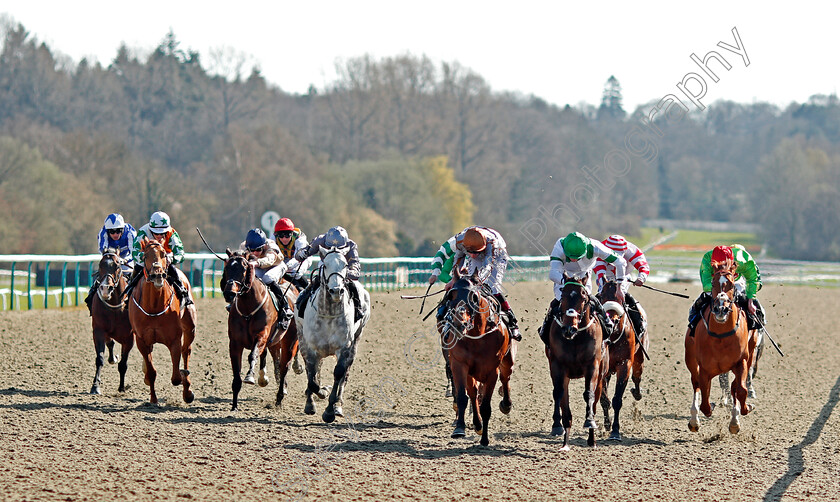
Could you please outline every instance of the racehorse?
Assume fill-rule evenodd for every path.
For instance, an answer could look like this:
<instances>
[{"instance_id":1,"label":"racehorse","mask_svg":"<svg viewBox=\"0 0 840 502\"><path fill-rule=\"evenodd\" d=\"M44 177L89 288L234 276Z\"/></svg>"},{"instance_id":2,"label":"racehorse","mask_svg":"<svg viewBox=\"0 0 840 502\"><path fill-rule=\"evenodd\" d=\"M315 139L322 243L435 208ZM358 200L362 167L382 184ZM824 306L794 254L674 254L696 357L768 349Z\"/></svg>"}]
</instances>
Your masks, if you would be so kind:
<instances>
[{"instance_id":1,"label":"racehorse","mask_svg":"<svg viewBox=\"0 0 840 502\"><path fill-rule=\"evenodd\" d=\"M246 251L232 252L227 248L227 258L221 279L224 298L231 304L228 321L229 348L233 374L232 388L233 394L232 411L237 410L239 392L243 383L256 384L255 373L256 364L259 357L259 385L265 387L269 382L265 369L266 361L266 351L270 352L274 363L274 371L278 386L275 405L280 406L285 393L286 385L285 379L291 363L298 350L297 326L292 323L286 331L281 331L278 322L279 313L272 300L267 287L261 280L256 279L254 266L250 263L251 255ZM241 377L242 352L246 348L251 350L248 358L249 369L243 381ZM297 297L297 290L290 291L287 289L285 297L277 300L288 302L294 309L294 303Z\"/></svg>"},{"instance_id":2,"label":"racehorse","mask_svg":"<svg viewBox=\"0 0 840 502\"><path fill-rule=\"evenodd\" d=\"M472 276L460 277L446 294L447 312L439 326L442 336L443 345L448 347L449 362L453 379L453 388L457 405L457 416L452 438L465 437L465 413L468 401L472 404L474 430L481 434L480 444L485 446L489 444L488 422L491 415L491 399L496 383L500 379L503 398L499 406L503 413L508 414L512 407L509 382L513 369L514 346L507 326L501 317L498 305L494 305L481 291L481 281L478 277L478 268Z\"/></svg>"},{"instance_id":3,"label":"racehorse","mask_svg":"<svg viewBox=\"0 0 840 502\"><path fill-rule=\"evenodd\" d=\"M129 305L129 316L131 325L135 334L137 346L143 358L143 367L146 383L150 388L150 403L158 403L154 385L157 373L153 365L151 353L154 343L162 343L169 348L173 369L171 381L174 386L183 385L183 398L186 403L192 402L195 396L190 390L191 382L189 376L189 359L195 335L196 313L194 305L189 305L181 311L180 302L172 285L166 280L167 262L166 252L161 243L144 237L140 243L144 256L144 274L132 292ZM189 282L184 274L178 270L185 288L189 291ZM179 370L180 361L183 356L184 368Z\"/></svg>"},{"instance_id":4,"label":"racehorse","mask_svg":"<svg viewBox=\"0 0 840 502\"><path fill-rule=\"evenodd\" d=\"M747 415L750 410L746 404L747 393L746 380L748 369L752 366L757 340L755 333L748 331L746 315L738 306L735 299L735 272L725 263L713 262L712 297L712 305L704 309L701 315L702 322L697 325L694 337L690 336L690 329L686 332L685 343L685 361L691 376L693 392L689 430L695 432L699 430L698 412L698 391L701 402L699 408L706 417L711 416L712 410L709 399L711 379L715 376L732 370L735 376L731 389L733 400L729 427L730 433L737 433L740 429L739 415Z\"/></svg>"},{"instance_id":5,"label":"racehorse","mask_svg":"<svg viewBox=\"0 0 840 502\"><path fill-rule=\"evenodd\" d=\"M334 382L327 406L322 414L323 422L332 423L336 416L343 416L343 394L348 371L354 360L358 342L370 317L370 297L368 292L357 283L364 316L359 321L355 321L354 306L347 283L347 261L340 248L332 247L328 248L320 247L320 252L322 263L319 269L320 285L309 299L302 318L296 314L295 319L308 381L304 413L315 414L313 395L323 399L329 389L320 387L319 376L322 359L335 354L337 361L333 372Z\"/></svg>"},{"instance_id":6,"label":"racehorse","mask_svg":"<svg viewBox=\"0 0 840 502\"><path fill-rule=\"evenodd\" d=\"M583 396L587 406L584 424L584 428L589 430L587 445L595 447L594 430L598 427L595 417L596 407L602 392L602 386L609 364L609 354L604 343L602 326L598 320L592 307L590 295L585 286L585 280L578 282L565 276L560 305L560 317L554 316L549 333L549 344L546 349L553 385L554 411L551 435L555 436L564 435L563 451L569 451L568 443L572 418L569 402L568 386L570 379L584 378L585 390Z\"/></svg>"},{"instance_id":7,"label":"racehorse","mask_svg":"<svg viewBox=\"0 0 840 502\"><path fill-rule=\"evenodd\" d=\"M614 324L615 330L606 343L609 354L609 360L603 384L603 391L600 398L600 403L603 408L605 428L611 429L609 440L621 440L619 416L623 403L623 395L632 371L635 388L638 392L642 368L643 353L641 345L637 343L636 334L632 323L625 309L624 294L616 281L611 280L604 283L599 298L602 302L605 311ZM612 374L616 374L616 383L612 406L614 413L614 418L611 424L609 416L610 401L607 396L610 378Z\"/></svg>"},{"instance_id":8,"label":"racehorse","mask_svg":"<svg viewBox=\"0 0 840 502\"><path fill-rule=\"evenodd\" d=\"M121 267L123 262L116 249L107 248L100 259L97 275L98 287L96 297L92 299L91 312L94 345L96 353L95 365L96 371L90 394L101 394L100 373L105 361L105 347L107 346L109 354L108 361L111 365L118 362L118 370L120 375L119 392L125 392L125 379L129 353L134 345L134 339L127 311L121 299L122 293L128 284ZM122 348L121 355L114 355L115 341L120 343Z\"/></svg>"}]
</instances>

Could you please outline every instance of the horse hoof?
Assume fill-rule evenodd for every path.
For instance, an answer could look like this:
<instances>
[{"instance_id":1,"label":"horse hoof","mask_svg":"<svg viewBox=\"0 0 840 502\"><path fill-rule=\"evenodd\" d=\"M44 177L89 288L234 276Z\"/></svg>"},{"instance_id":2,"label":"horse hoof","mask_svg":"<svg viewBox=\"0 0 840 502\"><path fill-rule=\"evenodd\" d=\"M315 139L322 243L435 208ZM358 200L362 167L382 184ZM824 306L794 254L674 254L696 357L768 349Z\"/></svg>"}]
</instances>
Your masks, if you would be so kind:
<instances>
[{"instance_id":1,"label":"horse hoof","mask_svg":"<svg viewBox=\"0 0 840 502\"><path fill-rule=\"evenodd\" d=\"M230 411L233 412L237 412L238 410L237 404L236 406L235 404L233 405L232 406Z\"/></svg>"},{"instance_id":2,"label":"horse hoof","mask_svg":"<svg viewBox=\"0 0 840 502\"><path fill-rule=\"evenodd\" d=\"M317 398L322 399L326 399L331 391L332 387L333 386L325 386L320 389L320 391L314 394Z\"/></svg>"},{"instance_id":3,"label":"horse hoof","mask_svg":"<svg viewBox=\"0 0 840 502\"><path fill-rule=\"evenodd\" d=\"M190 375L190 371L186 369L180 369L179 371L182 376L183 377L187 377Z\"/></svg>"},{"instance_id":4,"label":"horse hoof","mask_svg":"<svg viewBox=\"0 0 840 502\"><path fill-rule=\"evenodd\" d=\"M456 427L451 436L453 438L463 438L466 436L465 431L465 429L461 427Z\"/></svg>"},{"instance_id":5,"label":"horse hoof","mask_svg":"<svg viewBox=\"0 0 840 502\"><path fill-rule=\"evenodd\" d=\"M597 422L593 419L586 419L584 422L584 426L583 424L584 429L589 429L593 430L598 429L598 427Z\"/></svg>"},{"instance_id":6,"label":"horse hoof","mask_svg":"<svg viewBox=\"0 0 840 502\"><path fill-rule=\"evenodd\" d=\"M329 413L325 410L322 415L322 420L326 423L330 423L334 422L336 417L335 413Z\"/></svg>"},{"instance_id":7,"label":"horse hoof","mask_svg":"<svg viewBox=\"0 0 840 502\"><path fill-rule=\"evenodd\" d=\"M565 435L565 428L561 425L559 426L552 427L550 435L553 436L561 436Z\"/></svg>"},{"instance_id":8,"label":"horse hoof","mask_svg":"<svg viewBox=\"0 0 840 502\"><path fill-rule=\"evenodd\" d=\"M730 423L729 428L729 432L732 434L737 434L740 430L740 425L737 423Z\"/></svg>"},{"instance_id":9,"label":"horse hoof","mask_svg":"<svg viewBox=\"0 0 840 502\"><path fill-rule=\"evenodd\" d=\"M263 378L261 377L258 381L259 386L261 387L265 387L269 384L269 380L267 378Z\"/></svg>"},{"instance_id":10,"label":"horse hoof","mask_svg":"<svg viewBox=\"0 0 840 502\"><path fill-rule=\"evenodd\" d=\"M512 408L512 403L506 403L503 401L499 403L499 407L500 411L504 414L509 414Z\"/></svg>"},{"instance_id":11,"label":"horse hoof","mask_svg":"<svg viewBox=\"0 0 840 502\"><path fill-rule=\"evenodd\" d=\"M305 371L304 370L301 366L297 357L295 357L293 364L293 372L296 374L301 374Z\"/></svg>"},{"instance_id":12,"label":"horse hoof","mask_svg":"<svg viewBox=\"0 0 840 502\"><path fill-rule=\"evenodd\" d=\"M253 385L256 383L256 380L254 376L250 374L249 374L243 379L243 383Z\"/></svg>"},{"instance_id":13,"label":"horse hoof","mask_svg":"<svg viewBox=\"0 0 840 502\"><path fill-rule=\"evenodd\" d=\"M631 388L631 393L635 400L639 401L642 397L641 391L639 389L633 388L632 390Z\"/></svg>"},{"instance_id":14,"label":"horse hoof","mask_svg":"<svg viewBox=\"0 0 840 502\"><path fill-rule=\"evenodd\" d=\"M446 396L448 398L453 397L453 393L451 388L447 387L445 394L445 398Z\"/></svg>"},{"instance_id":15,"label":"horse hoof","mask_svg":"<svg viewBox=\"0 0 840 502\"><path fill-rule=\"evenodd\" d=\"M109 358L108 363L113 365L118 363L120 359L119 356L114 356L113 358Z\"/></svg>"},{"instance_id":16,"label":"horse hoof","mask_svg":"<svg viewBox=\"0 0 840 502\"><path fill-rule=\"evenodd\" d=\"M482 436L482 437L480 440L480 444L483 446L488 446L489 444L489 439Z\"/></svg>"},{"instance_id":17,"label":"horse hoof","mask_svg":"<svg viewBox=\"0 0 840 502\"><path fill-rule=\"evenodd\" d=\"M560 448L560 451L565 452L571 451L570 450L570 446L567 444Z\"/></svg>"},{"instance_id":18,"label":"horse hoof","mask_svg":"<svg viewBox=\"0 0 840 502\"><path fill-rule=\"evenodd\" d=\"M96 395L100 395L101 393L100 387L95 385L91 388L90 394Z\"/></svg>"},{"instance_id":19,"label":"horse hoof","mask_svg":"<svg viewBox=\"0 0 840 502\"><path fill-rule=\"evenodd\" d=\"M749 389L748 392L748 397L751 398L756 398L756 393L754 389Z\"/></svg>"},{"instance_id":20,"label":"horse hoof","mask_svg":"<svg viewBox=\"0 0 840 502\"><path fill-rule=\"evenodd\" d=\"M335 416L341 417L345 416L343 414L343 410L341 406L337 406L334 408L334 412Z\"/></svg>"},{"instance_id":21,"label":"horse hoof","mask_svg":"<svg viewBox=\"0 0 840 502\"><path fill-rule=\"evenodd\" d=\"M622 439L621 434L618 432L612 432L609 437L608 439L614 441L621 441Z\"/></svg>"},{"instance_id":22,"label":"horse hoof","mask_svg":"<svg viewBox=\"0 0 840 502\"><path fill-rule=\"evenodd\" d=\"M177 379L172 379L171 381L172 385L176 387L181 385L182 384L182 380L179 378Z\"/></svg>"},{"instance_id":23,"label":"horse hoof","mask_svg":"<svg viewBox=\"0 0 840 502\"><path fill-rule=\"evenodd\" d=\"M475 431L477 435L482 435L483 433L483 427L480 425L482 424L473 424L474 431Z\"/></svg>"},{"instance_id":24,"label":"horse hoof","mask_svg":"<svg viewBox=\"0 0 840 502\"><path fill-rule=\"evenodd\" d=\"M185 393L183 397L186 404L187 403L188 404L193 402L195 397L193 392L189 391Z\"/></svg>"},{"instance_id":25,"label":"horse hoof","mask_svg":"<svg viewBox=\"0 0 840 502\"><path fill-rule=\"evenodd\" d=\"M699 423L692 423L691 421L688 423L688 427L691 432L698 432L699 430Z\"/></svg>"},{"instance_id":26,"label":"horse hoof","mask_svg":"<svg viewBox=\"0 0 840 502\"><path fill-rule=\"evenodd\" d=\"M315 410L315 405L311 403L307 403L305 406L304 413L308 415L314 415L316 411Z\"/></svg>"}]
</instances>

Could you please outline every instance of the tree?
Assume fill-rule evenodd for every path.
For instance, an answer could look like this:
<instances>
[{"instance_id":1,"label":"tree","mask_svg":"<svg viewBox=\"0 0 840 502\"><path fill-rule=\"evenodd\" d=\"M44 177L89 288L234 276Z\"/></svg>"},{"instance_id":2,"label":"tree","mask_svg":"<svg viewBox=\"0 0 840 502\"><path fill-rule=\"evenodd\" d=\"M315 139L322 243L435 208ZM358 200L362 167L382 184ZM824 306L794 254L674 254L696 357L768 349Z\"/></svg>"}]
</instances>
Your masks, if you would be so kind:
<instances>
[{"instance_id":1,"label":"tree","mask_svg":"<svg viewBox=\"0 0 840 502\"><path fill-rule=\"evenodd\" d=\"M599 120L603 119L614 120L624 120L626 113L622 106L622 99L621 86L618 80L615 76L611 75L605 84L602 96L601 104L598 110L597 116Z\"/></svg>"}]
</instances>

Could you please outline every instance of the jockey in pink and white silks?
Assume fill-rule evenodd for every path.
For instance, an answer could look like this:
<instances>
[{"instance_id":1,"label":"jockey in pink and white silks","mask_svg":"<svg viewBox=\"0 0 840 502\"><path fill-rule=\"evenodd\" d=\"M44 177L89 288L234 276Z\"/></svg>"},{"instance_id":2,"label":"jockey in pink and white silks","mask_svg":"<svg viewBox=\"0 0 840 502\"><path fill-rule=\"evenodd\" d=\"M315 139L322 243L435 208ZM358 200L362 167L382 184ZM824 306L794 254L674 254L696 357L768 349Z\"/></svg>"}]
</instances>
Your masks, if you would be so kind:
<instances>
[{"instance_id":1,"label":"jockey in pink and white silks","mask_svg":"<svg viewBox=\"0 0 840 502\"><path fill-rule=\"evenodd\" d=\"M548 344L549 329L559 306L566 277L575 280L582 281L588 278L590 273L594 268L599 258L615 267L615 276L620 281L624 281L627 263L625 259L603 245L600 241L592 240L577 232L573 232L555 242L550 258L550 265L549 278L554 284L554 299L551 303L539 335L544 343ZM599 300L593 295L590 299L591 304L606 330L605 336L609 336L614 328L612 321L607 317ZM586 280L586 288L591 294L591 282Z\"/></svg>"},{"instance_id":2,"label":"jockey in pink and white silks","mask_svg":"<svg viewBox=\"0 0 840 502\"><path fill-rule=\"evenodd\" d=\"M635 245L620 235L614 234L601 242L608 248L621 256L638 271L638 276L633 284L640 287L645 283L650 273L650 269L644 253ZM627 311L637 334L641 337L646 329L647 323L646 313L640 303L623 287ZM616 280L615 266L599 258L594 269L599 294L606 280ZM626 285L629 290L629 282L624 282L622 286Z\"/></svg>"},{"instance_id":3,"label":"jockey in pink and white silks","mask_svg":"<svg viewBox=\"0 0 840 502\"><path fill-rule=\"evenodd\" d=\"M443 263L451 256L453 260L453 277L447 285L448 289L459 278L462 266L466 268L466 275L470 275L477 270L485 285L489 287L491 293L498 302L502 311L506 317L511 338L518 341L522 338L515 315L503 292L502 282L506 271L508 257L505 240L496 230L487 227L473 226L465 229L447 242L455 241L454 253L450 254L443 246L440 250L445 252L440 257ZM429 282L434 283L437 277L441 274L442 268L434 267ZM445 315L445 304L438 309L438 321ZM452 251L450 244L447 250Z\"/></svg>"}]
</instances>

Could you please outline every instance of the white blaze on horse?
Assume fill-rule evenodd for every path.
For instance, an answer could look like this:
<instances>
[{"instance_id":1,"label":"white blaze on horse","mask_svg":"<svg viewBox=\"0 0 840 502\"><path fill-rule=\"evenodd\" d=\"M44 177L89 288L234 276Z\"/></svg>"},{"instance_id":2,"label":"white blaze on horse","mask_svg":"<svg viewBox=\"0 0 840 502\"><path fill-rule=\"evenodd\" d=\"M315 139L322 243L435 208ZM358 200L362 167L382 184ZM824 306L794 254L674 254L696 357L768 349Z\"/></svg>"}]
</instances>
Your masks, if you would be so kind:
<instances>
[{"instance_id":1,"label":"white blaze on horse","mask_svg":"<svg viewBox=\"0 0 840 502\"><path fill-rule=\"evenodd\" d=\"M355 308L348 288L347 269L347 260L339 248L333 247L328 248L321 247L320 286L310 297L302 319L296 311L296 320L300 343L300 351L303 355L308 381L305 410L306 414L315 414L313 394L323 399L328 389L320 386L319 375L322 359L333 354L337 359L334 371L334 382L327 406L322 415L323 420L328 423L333 422L336 416L343 416L342 399L347 373L355 358L358 341L370 317L370 294L356 282L363 314L361 320L355 321Z\"/></svg>"}]
</instances>

